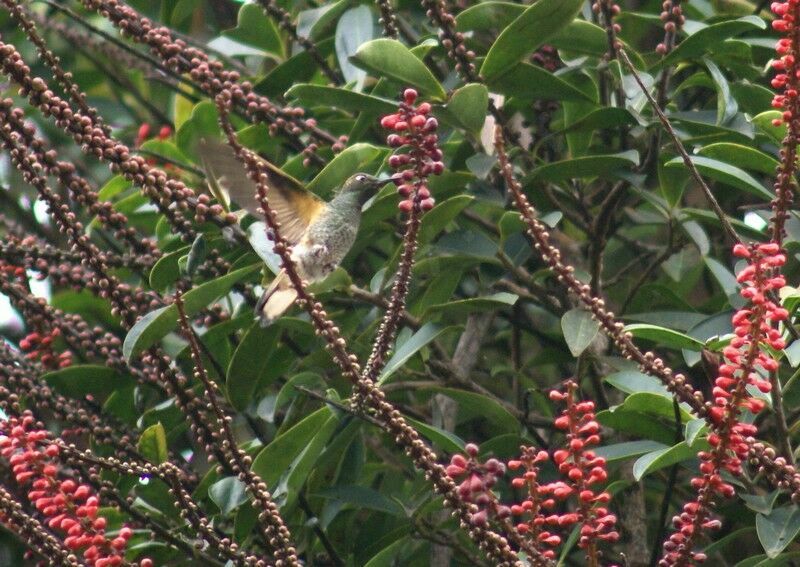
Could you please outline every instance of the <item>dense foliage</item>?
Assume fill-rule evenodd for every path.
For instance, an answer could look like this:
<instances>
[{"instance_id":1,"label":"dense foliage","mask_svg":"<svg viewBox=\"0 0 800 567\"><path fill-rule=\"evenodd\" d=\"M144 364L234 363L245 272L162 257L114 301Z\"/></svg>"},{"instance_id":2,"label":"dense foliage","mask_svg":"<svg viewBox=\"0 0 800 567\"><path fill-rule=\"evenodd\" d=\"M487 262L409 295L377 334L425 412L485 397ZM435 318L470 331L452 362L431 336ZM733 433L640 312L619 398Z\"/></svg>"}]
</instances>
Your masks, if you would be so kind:
<instances>
[{"instance_id":1,"label":"dense foliage","mask_svg":"<svg viewBox=\"0 0 800 567\"><path fill-rule=\"evenodd\" d=\"M0 146L0 307L0 565L118 566L415 565L791 565L800 561L800 475L793 466L800 430L799 219L793 209L800 135L800 1L717 0L355 1L0 0ZM365 202L354 245L334 271L318 282L297 252L308 219L333 218L324 236L359 216L313 216L349 190L357 172L392 180ZM264 326L253 310L272 281L293 299L284 315ZM211 167L225 157L229 170Z\"/></svg>"}]
</instances>

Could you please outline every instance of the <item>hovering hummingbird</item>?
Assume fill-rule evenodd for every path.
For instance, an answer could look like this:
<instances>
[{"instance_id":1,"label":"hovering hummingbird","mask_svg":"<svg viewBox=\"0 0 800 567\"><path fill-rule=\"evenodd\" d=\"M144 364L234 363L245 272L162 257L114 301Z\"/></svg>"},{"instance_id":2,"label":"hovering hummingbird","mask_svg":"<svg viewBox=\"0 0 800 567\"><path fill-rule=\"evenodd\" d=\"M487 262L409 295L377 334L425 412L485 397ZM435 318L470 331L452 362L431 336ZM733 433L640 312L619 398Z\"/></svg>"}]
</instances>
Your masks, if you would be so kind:
<instances>
[{"instance_id":1,"label":"hovering hummingbird","mask_svg":"<svg viewBox=\"0 0 800 567\"><path fill-rule=\"evenodd\" d=\"M322 280L335 270L354 243L359 226L363 206L379 189L393 180L392 178L380 180L366 173L357 173L349 177L337 191L331 201L326 202L304 187L301 183L264 160L269 170L269 183L268 201L280 225L280 234L292 247L292 258L302 279L313 282ZM226 189L232 201L257 218L263 218L258 211L260 204L256 196L256 186L247 174L244 167L227 145L204 141L198 147L210 183L216 183ZM263 327L269 325L292 305L298 295L285 271L281 270L258 301L255 312Z\"/></svg>"}]
</instances>

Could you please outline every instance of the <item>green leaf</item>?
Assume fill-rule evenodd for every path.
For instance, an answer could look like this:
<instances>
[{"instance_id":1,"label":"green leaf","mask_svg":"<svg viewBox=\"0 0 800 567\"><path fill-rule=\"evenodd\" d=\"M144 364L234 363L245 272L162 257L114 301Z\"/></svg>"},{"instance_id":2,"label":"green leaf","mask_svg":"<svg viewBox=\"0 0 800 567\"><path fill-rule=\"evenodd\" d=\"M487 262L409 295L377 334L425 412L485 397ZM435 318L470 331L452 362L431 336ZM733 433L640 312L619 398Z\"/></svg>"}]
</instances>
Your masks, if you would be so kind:
<instances>
[{"instance_id":1,"label":"green leaf","mask_svg":"<svg viewBox=\"0 0 800 567\"><path fill-rule=\"evenodd\" d=\"M347 10L338 20L335 35L335 44L337 60L347 83L356 82L359 91L366 77L366 73L352 64L349 58L355 54L361 45L373 39L374 35L374 27L372 13L368 6L362 5Z\"/></svg>"},{"instance_id":2,"label":"green leaf","mask_svg":"<svg viewBox=\"0 0 800 567\"><path fill-rule=\"evenodd\" d=\"M445 107L460 125L470 132L474 132L478 131L483 127L487 113L489 96L488 95L488 90L484 85L472 83L458 89L453 93L449 101Z\"/></svg>"},{"instance_id":3,"label":"green leaf","mask_svg":"<svg viewBox=\"0 0 800 567\"><path fill-rule=\"evenodd\" d=\"M630 394L642 392L658 394L662 395L666 397L671 397L671 395L665 386L657 379L651 376L638 371L622 371L611 374L606 377L605 381L621 391Z\"/></svg>"},{"instance_id":4,"label":"green leaf","mask_svg":"<svg viewBox=\"0 0 800 567\"><path fill-rule=\"evenodd\" d=\"M174 304L160 308L148 313L138 321L129 331L123 344L123 356L129 361L135 356L159 341L177 327L178 315L177 308ZM196 287L185 294L183 298L186 314L190 316L195 314L220 297L228 293L235 284L258 272L260 265L252 265L237 270Z\"/></svg>"},{"instance_id":5,"label":"green leaf","mask_svg":"<svg viewBox=\"0 0 800 567\"><path fill-rule=\"evenodd\" d=\"M424 63L412 53L401 43L395 40L382 38L373 40L362 45L351 59L360 67L372 72L379 77L389 77L405 85L417 87L422 91L436 99L443 100L447 97L444 89Z\"/></svg>"},{"instance_id":6,"label":"green leaf","mask_svg":"<svg viewBox=\"0 0 800 567\"><path fill-rule=\"evenodd\" d=\"M381 374L377 383L380 385L384 384L389 378L413 356L420 350L443 333L446 329L432 323L427 323L417 331L403 343L397 346L392 358L388 361Z\"/></svg>"},{"instance_id":7,"label":"green leaf","mask_svg":"<svg viewBox=\"0 0 800 567\"><path fill-rule=\"evenodd\" d=\"M58 392L71 398L82 399L89 395L102 398L116 391L135 386L135 381L130 375L123 375L113 368L96 365L74 365L65 368L46 373L41 378Z\"/></svg>"},{"instance_id":8,"label":"green leaf","mask_svg":"<svg viewBox=\"0 0 800 567\"><path fill-rule=\"evenodd\" d=\"M458 30L463 32L468 31L480 31L492 29L502 29L510 24L525 11L526 5L507 2L495 1L487 1L478 3L468 8L456 16L456 25Z\"/></svg>"},{"instance_id":9,"label":"green leaf","mask_svg":"<svg viewBox=\"0 0 800 567\"><path fill-rule=\"evenodd\" d=\"M535 169L526 177L526 182L541 181L557 182L575 178L594 177L604 177L622 170L629 170L639 162L639 154L634 149L616 154L588 156L550 163Z\"/></svg>"},{"instance_id":10,"label":"green leaf","mask_svg":"<svg viewBox=\"0 0 800 567\"><path fill-rule=\"evenodd\" d=\"M589 95L558 76L541 68L527 63L523 62L514 65L509 71L491 80L490 84L493 90L509 96L530 100L557 100L571 102L596 102Z\"/></svg>"},{"instance_id":11,"label":"green leaf","mask_svg":"<svg viewBox=\"0 0 800 567\"><path fill-rule=\"evenodd\" d=\"M351 112L369 112L379 114L388 114L396 111L397 103L391 100L372 95L352 91L347 89L313 84L298 84L287 90L285 97L297 99L309 105L315 105L324 102L328 106Z\"/></svg>"},{"instance_id":12,"label":"green leaf","mask_svg":"<svg viewBox=\"0 0 800 567\"><path fill-rule=\"evenodd\" d=\"M685 442L681 442L673 446L651 452L641 457L634 463L632 471L635 480L639 481L648 474L677 463L691 459L696 457L697 451L696 447L691 447Z\"/></svg>"},{"instance_id":13,"label":"green leaf","mask_svg":"<svg viewBox=\"0 0 800 567\"><path fill-rule=\"evenodd\" d=\"M420 229L419 238L420 244L425 244L430 242L452 222L461 212L464 209L474 201L474 197L469 195L457 195L438 204L424 216Z\"/></svg>"},{"instance_id":14,"label":"green leaf","mask_svg":"<svg viewBox=\"0 0 800 567\"><path fill-rule=\"evenodd\" d=\"M187 255L191 247L187 245L167 254L163 255L156 263L151 270L149 276L149 282L152 289L159 291L164 291L169 286L177 281L181 276L179 266L179 259Z\"/></svg>"},{"instance_id":15,"label":"green leaf","mask_svg":"<svg viewBox=\"0 0 800 567\"><path fill-rule=\"evenodd\" d=\"M763 30L766 26L762 18L755 16L748 16L735 20L724 21L701 29L686 38L671 52L657 63L654 68L658 69L672 65L677 62L697 59L707 51L711 51L726 39L730 38L755 29Z\"/></svg>"},{"instance_id":16,"label":"green leaf","mask_svg":"<svg viewBox=\"0 0 800 567\"><path fill-rule=\"evenodd\" d=\"M650 440L639 440L626 442L610 445L597 447L594 451L599 457L603 457L609 462L624 460L647 453L662 450L669 447L661 443Z\"/></svg>"},{"instance_id":17,"label":"green leaf","mask_svg":"<svg viewBox=\"0 0 800 567\"><path fill-rule=\"evenodd\" d=\"M779 163L775 158L757 149L752 147L734 143L722 142L704 146L699 149L697 153L702 156L714 159L731 164L735 164L738 167L755 171L769 175L774 175Z\"/></svg>"},{"instance_id":18,"label":"green leaf","mask_svg":"<svg viewBox=\"0 0 800 567\"><path fill-rule=\"evenodd\" d=\"M696 418L686 423L685 428L685 434L684 434L686 442L689 446L693 447L701 434L707 431L707 421L703 418Z\"/></svg>"},{"instance_id":19,"label":"green leaf","mask_svg":"<svg viewBox=\"0 0 800 567\"><path fill-rule=\"evenodd\" d=\"M363 169L384 151L370 144L360 143L348 147L327 164L323 170L308 184L307 188L320 196L324 196L341 187L347 178Z\"/></svg>"},{"instance_id":20,"label":"green leaf","mask_svg":"<svg viewBox=\"0 0 800 567\"><path fill-rule=\"evenodd\" d=\"M773 509L769 515L757 514L756 519L756 528L759 540L769 558L775 558L795 539L800 531L800 509L794 505Z\"/></svg>"},{"instance_id":21,"label":"green leaf","mask_svg":"<svg viewBox=\"0 0 800 567\"><path fill-rule=\"evenodd\" d=\"M717 65L711 59L705 58L703 60L711 75L716 86L718 98L717 103L717 124L721 125L727 123L738 111L738 104L731 94L730 86L727 79Z\"/></svg>"},{"instance_id":22,"label":"green leaf","mask_svg":"<svg viewBox=\"0 0 800 567\"><path fill-rule=\"evenodd\" d=\"M226 389L227 397L233 407L238 410L244 410L252 401L257 388L260 384L260 378L273 362L271 356L279 340L281 327L276 324L263 328L257 320L245 334L233 355L226 374Z\"/></svg>"},{"instance_id":23,"label":"green leaf","mask_svg":"<svg viewBox=\"0 0 800 567\"><path fill-rule=\"evenodd\" d=\"M462 439L453 433L445 430L408 417L405 419L433 444L437 445L445 451L451 453L458 453L463 452L465 443Z\"/></svg>"},{"instance_id":24,"label":"green leaf","mask_svg":"<svg viewBox=\"0 0 800 567\"><path fill-rule=\"evenodd\" d=\"M466 419L477 417L485 419L493 427L497 428L499 433L519 433L520 427L518 420L499 403L481 394L452 388L434 387L426 389L449 397L459 404L459 417Z\"/></svg>"},{"instance_id":25,"label":"green leaf","mask_svg":"<svg viewBox=\"0 0 800 567\"><path fill-rule=\"evenodd\" d=\"M313 495L327 499L336 500L346 504L352 504L356 510L366 509L385 513L391 515L401 517L405 515L404 511L400 505L394 500L389 499L376 490L364 486L354 485L347 485L345 486L335 486L316 493Z\"/></svg>"},{"instance_id":26,"label":"green leaf","mask_svg":"<svg viewBox=\"0 0 800 567\"><path fill-rule=\"evenodd\" d=\"M665 347L677 349L684 349L698 351L702 349L704 343L683 333L671 329L649 324L632 324L625 327L625 332L630 332L634 337L649 340Z\"/></svg>"},{"instance_id":27,"label":"green leaf","mask_svg":"<svg viewBox=\"0 0 800 567\"><path fill-rule=\"evenodd\" d=\"M163 425L159 422L145 429L140 436L137 446L140 453L149 461L154 464L160 464L167 461L168 457L168 452L166 434Z\"/></svg>"},{"instance_id":28,"label":"green leaf","mask_svg":"<svg viewBox=\"0 0 800 567\"><path fill-rule=\"evenodd\" d=\"M576 357L580 356L591 343L599 331L600 327L599 323L593 319L591 313L581 308L574 308L564 314L561 319L561 326L564 338L571 353Z\"/></svg>"},{"instance_id":29,"label":"green leaf","mask_svg":"<svg viewBox=\"0 0 800 567\"><path fill-rule=\"evenodd\" d=\"M494 311L504 306L513 306L517 301L520 296L507 292L499 292L489 296L477 297L454 301L432 306L427 311L427 313L446 313L451 316L468 314L486 311Z\"/></svg>"},{"instance_id":30,"label":"green leaf","mask_svg":"<svg viewBox=\"0 0 800 567\"><path fill-rule=\"evenodd\" d=\"M254 89L257 93L272 97L279 97L294 84L310 81L318 70L317 64L307 50L302 50L271 70L268 74L255 85ZM334 51L334 38L328 38L317 43L318 51L324 58Z\"/></svg>"},{"instance_id":31,"label":"green leaf","mask_svg":"<svg viewBox=\"0 0 800 567\"><path fill-rule=\"evenodd\" d=\"M227 516L244 503L248 501L245 485L242 481L235 477L226 477L214 483L208 490L209 497L218 507L223 515Z\"/></svg>"},{"instance_id":32,"label":"green leaf","mask_svg":"<svg viewBox=\"0 0 800 567\"><path fill-rule=\"evenodd\" d=\"M773 125L773 121L782 119L782 115L780 111L776 110L769 110L761 113L752 118L752 123L761 131L770 137L775 142L781 143L786 136L788 131L788 127L783 121L777 126Z\"/></svg>"},{"instance_id":33,"label":"green leaf","mask_svg":"<svg viewBox=\"0 0 800 567\"><path fill-rule=\"evenodd\" d=\"M717 181L755 195L763 199L771 200L774 196L762 184L743 170L739 168L718 160L700 156L691 156L691 161L702 175L707 176ZM678 157L669 161L665 166L667 168L686 169L682 158Z\"/></svg>"},{"instance_id":34,"label":"green leaf","mask_svg":"<svg viewBox=\"0 0 800 567\"><path fill-rule=\"evenodd\" d=\"M308 444L320 429L331 416L330 409L326 406L305 417L304 419L276 437L263 449L259 453L253 461L252 470L270 487L274 487L296 457Z\"/></svg>"},{"instance_id":35,"label":"green leaf","mask_svg":"<svg viewBox=\"0 0 800 567\"><path fill-rule=\"evenodd\" d=\"M533 52L555 34L575 19L583 3L582 0L540 0L525 10L525 11L503 30L490 49L481 67L480 74L489 82L506 72L527 54Z\"/></svg>"}]
</instances>

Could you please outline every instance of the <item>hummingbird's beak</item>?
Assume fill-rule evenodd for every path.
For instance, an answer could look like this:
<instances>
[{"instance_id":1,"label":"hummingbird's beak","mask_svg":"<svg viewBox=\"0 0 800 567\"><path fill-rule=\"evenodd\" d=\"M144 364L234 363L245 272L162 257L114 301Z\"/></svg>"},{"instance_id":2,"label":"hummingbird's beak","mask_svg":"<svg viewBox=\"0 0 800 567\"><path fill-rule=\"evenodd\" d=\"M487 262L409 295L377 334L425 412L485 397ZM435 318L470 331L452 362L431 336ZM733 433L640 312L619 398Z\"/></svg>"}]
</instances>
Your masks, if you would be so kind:
<instances>
[{"instance_id":1,"label":"hummingbird's beak","mask_svg":"<svg viewBox=\"0 0 800 567\"><path fill-rule=\"evenodd\" d=\"M379 180L378 179L375 186L379 189L390 183L394 182L394 177L390 177L385 179Z\"/></svg>"}]
</instances>

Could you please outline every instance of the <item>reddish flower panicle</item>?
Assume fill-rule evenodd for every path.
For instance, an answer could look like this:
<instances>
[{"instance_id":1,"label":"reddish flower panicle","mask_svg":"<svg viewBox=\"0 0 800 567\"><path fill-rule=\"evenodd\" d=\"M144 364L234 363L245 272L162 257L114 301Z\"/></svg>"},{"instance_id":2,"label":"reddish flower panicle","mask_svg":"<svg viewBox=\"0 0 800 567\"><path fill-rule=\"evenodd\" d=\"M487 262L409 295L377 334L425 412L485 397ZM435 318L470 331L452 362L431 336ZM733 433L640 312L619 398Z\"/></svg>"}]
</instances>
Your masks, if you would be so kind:
<instances>
[{"instance_id":1,"label":"reddish flower panicle","mask_svg":"<svg viewBox=\"0 0 800 567\"><path fill-rule=\"evenodd\" d=\"M0 455L7 460L17 483L26 490L28 499L44 517L47 525L56 532L64 534L63 545L76 553L81 553L85 564L91 567L115 567L124 564L124 552L133 533L129 527L123 527L114 538L106 535L106 519L97 515L101 502L90 486L71 479L70 471L64 469L59 461L60 447L50 439L49 433L40 426L29 412L25 412L21 418L12 417L0 423ZM146 567L149 560L143 560L139 567Z\"/></svg>"},{"instance_id":2,"label":"reddish flower panicle","mask_svg":"<svg viewBox=\"0 0 800 567\"><path fill-rule=\"evenodd\" d=\"M782 116L772 122L776 126L791 122L797 110L798 98L798 89L800 85L799 69L797 59L798 55L792 41L797 31L797 21L800 16L800 0L789 0L771 3L771 9L777 17L772 23L773 29L785 35L776 43L777 58L772 62L772 66L777 72L771 82L773 88L780 92L773 97L772 107L782 110Z\"/></svg>"},{"instance_id":3,"label":"reddish flower panicle","mask_svg":"<svg viewBox=\"0 0 800 567\"><path fill-rule=\"evenodd\" d=\"M442 161L443 154L438 145L438 120L431 115L431 105L426 102L415 105L418 95L415 89L406 89L403 94L404 101L400 103L398 112L382 117L381 124L384 128L395 131L387 137L387 142L390 147L408 149L403 152L397 152L389 158L389 165L398 172L394 177L399 192L405 199L399 203L399 208L405 212L409 212L415 207L424 211L433 208L435 201L430 192L427 182L428 176L441 174L445 168Z\"/></svg>"},{"instance_id":4,"label":"reddish flower panicle","mask_svg":"<svg viewBox=\"0 0 800 567\"><path fill-rule=\"evenodd\" d=\"M508 469L514 471L523 470L522 476L513 479L511 483L514 488L526 489L527 493L525 498L520 502L511 506L511 513L519 518L516 528L519 532L534 541L551 549L542 549L542 555L549 559L554 559L556 555L554 548L561 544L561 537L549 530L558 528L563 525L575 523L570 518L575 514L553 514L549 512L556 506L556 500L552 497L552 493L557 483L542 485L538 484L539 464L549 460L548 452L530 447L522 446L519 459L507 461Z\"/></svg>"},{"instance_id":5,"label":"reddish flower panicle","mask_svg":"<svg viewBox=\"0 0 800 567\"><path fill-rule=\"evenodd\" d=\"M19 345L21 350L26 353L26 357L31 360L39 360L44 367L50 369L64 368L71 365L73 361L72 356L72 351L66 350L58 354L54 350L54 343L60 335L60 329L55 328L46 334L35 332L30 333L20 341Z\"/></svg>"},{"instance_id":6,"label":"reddish flower panicle","mask_svg":"<svg viewBox=\"0 0 800 567\"><path fill-rule=\"evenodd\" d=\"M737 274L737 280L742 286L740 294L748 303L733 315L734 338L723 351L724 363L720 365L713 389L714 404L709 411L711 429L708 438L712 450L699 452L701 476L692 479L691 485L697 492L697 499L684 505L682 513L672 518L676 530L664 544L664 554L659 564L663 567L705 562L706 554L694 551L696 536L703 530L718 530L722 523L711 514L712 501L719 496L729 498L735 495L734 485L723 481L722 473L726 471L734 475L742 474L742 462L749 455L746 439L758 433L754 425L739 421L742 408L758 414L763 408L765 402L748 394L747 386L752 386L764 393L770 392L771 382L765 377L778 369L779 364L766 347L780 351L786 346L777 324L789 317L788 311L772 301L771 296L786 285L785 278L778 272L787 259L776 242L757 245L736 244L733 250L734 255L747 261L747 265Z\"/></svg>"},{"instance_id":7,"label":"reddish flower panicle","mask_svg":"<svg viewBox=\"0 0 800 567\"><path fill-rule=\"evenodd\" d=\"M598 490L596 486L607 481L606 460L598 456L589 448L600 443L600 426L595 417L593 401L576 401L577 384L571 380L566 382L565 392L554 390L550 392L551 400L565 403L566 407L554 423L557 428L566 432L567 440L566 448L553 452L553 461L559 472L568 480L549 484L552 496L557 500L563 500L573 495L577 498L578 506L576 513L559 519L559 526L566 526L576 523L581 523L579 546L587 551L588 555L597 555L596 546L599 541L616 542L619 538L619 533L615 530L616 516L609 512L607 505L610 500L610 493Z\"/></svg>"},{"instance_id":8,"label":"reddish flower panicle","mask_svg":"<svg viewBox=\"0 0 800 567\"><path fill-rule=\"evenodd\" d=\"M499 503L492 489L505 473L506 468L504 464L497 459L491 458L482 464L477 458L479 450L477 445L470 443L465 446L466 455L457 454L452 457L450 463L446 468L447 474L455 480L463 479L457 487L460 496L465 502L474 503L477 507L477 511L471 514L470 521L475 525L485 526L490 519L495 517L501 519L508 518L511 514L510 508Z\"/></svg>"}]
</instances>

